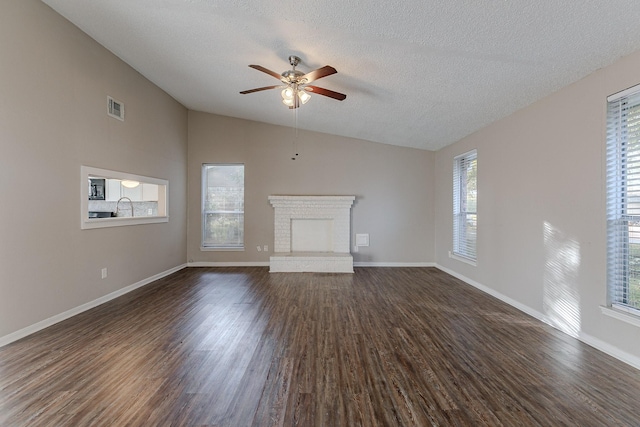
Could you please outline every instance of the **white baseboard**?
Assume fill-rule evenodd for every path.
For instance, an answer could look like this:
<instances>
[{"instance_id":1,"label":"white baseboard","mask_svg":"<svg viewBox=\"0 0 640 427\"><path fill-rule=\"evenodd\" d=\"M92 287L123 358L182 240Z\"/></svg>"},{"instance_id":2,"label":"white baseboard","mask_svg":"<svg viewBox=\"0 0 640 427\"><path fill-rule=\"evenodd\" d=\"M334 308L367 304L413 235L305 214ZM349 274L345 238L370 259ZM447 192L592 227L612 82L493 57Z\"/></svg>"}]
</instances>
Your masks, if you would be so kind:
<instances>
[{"instance_id":1,"label":"white baseboard","mask_svg":"<svg viewBox=\"0 0 640 427\"><path fill-rule=\"evenodd\" d=\"M493 289L479 283L467 277L449 269L438 264L436 267L441 270L490 295L504 302L529 315L545 323L550 324L549 319L543 314L515 300L500 293Z\"/></svg>"},{"instance_id":2,"label":"white baseboard","mask_svg":"<svg viewBox=\"0 0 640 427\"><path fill-rule=\"evenodd\" d=\"M185 268L187 264L183 264L165 271L113 292L94 300L71 309L26 327L10 334L0 337L0 347L4 346L48 327L107 302L132 291L171 274Z\"/></svg>"},{"instance_id":3,"label":"white baseboard","mask_svg":"<svg viewBox=\"0 0 640 427\"><path fill-rule=\"evenodd\" d=\"M437 265L431 262L413 262L415 263L407 262L354 262L353 267L436 267ZM186 265L189 267L255 267L270 266L270 262L190 262Z\"/></svg>"},{"instance_id":4,"label":"white baseboard","mask_svg":"<svg viewBox=\"0 0 640 427\"><path fill-rule=\"evenodd\" d=\"M578 339L583 342L609 355L638 369L640 369L640 358L624 351L612 345L590 335L582 332L580 332Z\"/></svg>"},{"instance_id":5,"label":"white baseboard","mask_svg":"<svg viewBox=\"0 0 640 427\"><path fill-rule=\"evenodd\" d=\"M565 333L554 325L547 316L494 290L479 283L463 275L437 264L437 268L494 297L535 318ZM580 331L576 338L582 342L603 352L637 369L640 369L640 358L626 352L606 342Z\"/></svg>"},{"instance_id":6,"label":"white baseboard","mask_svg":"<svg viewBox=\"0 0 640 427\"><path fill-rule=\"evenodd\" d=\"M436 263L422 262L416 262L412 263L402 262L354 262L354 267L436 267Z\"/></svg>"},{"instance_id":7,"label":"white baseboard","mask_svg":"<svg viewBox=\"0 0 640 427\"><path fill-rule=\"evenodd\" d=\"M270 266L270 262L191 262L186 265L189 267L255 267ZM398 262L354 262L353 267L436 267L436 263L414 262L416 263Z\"/></svg>"},{"instance_id":8,"label":"white baseboard","mask_svg":"<svg viewBox=\"0 0 640 427\"><path fill-rule=\"evenodd\" d=\"M261 267L268 266L271 264L267 261L265 262L190 262L186 265L189 267Z\"/></svg>"}]
</instances>

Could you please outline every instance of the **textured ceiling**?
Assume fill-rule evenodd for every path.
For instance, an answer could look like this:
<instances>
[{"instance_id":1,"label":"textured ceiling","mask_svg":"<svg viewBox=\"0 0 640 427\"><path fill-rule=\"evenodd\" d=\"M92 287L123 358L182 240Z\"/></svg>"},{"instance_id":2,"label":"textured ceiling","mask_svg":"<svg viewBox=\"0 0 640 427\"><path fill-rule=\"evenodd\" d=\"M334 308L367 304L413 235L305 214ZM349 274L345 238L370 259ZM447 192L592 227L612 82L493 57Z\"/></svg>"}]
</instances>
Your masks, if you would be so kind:
<instances>
[{"instance_id":1,"label":"textured ceiling","mask_svg":"<svg viewBox=\"0 0 640 427\"><path fill-rule=\"evenodd\" d=\"M394 0L367 2L360 0L293 1L287 0L42 0L190 109L287 126L318 131L390 144L433 150L439 149L539 99L640 48L640 5L637 0L454 0ZM303 59L298 68L305 72L328 64L335 67L339 73L317 81L316 85L348 94L343 103L316 94L296 115L282 104L277 89L240 96L240 90L278 84L276 79L247 66L256 63L279 73L290 68L287 58L293 53Z\"/></svg>"}]
</instances>

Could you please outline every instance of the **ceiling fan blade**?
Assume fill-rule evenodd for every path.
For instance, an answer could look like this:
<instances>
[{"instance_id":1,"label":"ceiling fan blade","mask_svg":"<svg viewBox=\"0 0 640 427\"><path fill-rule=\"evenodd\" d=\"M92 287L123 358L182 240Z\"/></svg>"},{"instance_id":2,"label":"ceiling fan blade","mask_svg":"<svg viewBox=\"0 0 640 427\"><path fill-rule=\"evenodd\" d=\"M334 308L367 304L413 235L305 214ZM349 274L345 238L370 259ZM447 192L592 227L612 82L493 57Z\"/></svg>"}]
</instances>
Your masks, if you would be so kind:
<instances>
[{"instance_id":1,"label":"ceiling fan blade","mask_svg":"<svg viewBox=\"0 0 640 427\"><path fill-rule=\"evenodd\" d=\"M274 85L276 86L271 86L256 88L248 90L242 91L241 90L240 94L247 94L256 92L260 91L273 89L281 87L280 85Z\"/></svg>"},{"instance_id":2,"label":"ceiling fan blade","mask_svg":"<svg viewBox=\"0 0 640 427\"><path fill-rule=\"evenodd\" d=\"M249 65L249 67L253 68L259 71L263 72L272 76L279 80L283 79L282 78L282 75L259 65Z\"/></svg>"},{"instance_id":3,"label":"ceiling fan blade","mask_svg":"<svg viewBox=\"0 0 640 427\"><path fill-rule=\"evenodd\" d=\"M345 99L346 99L346 95L341 93L330 90L315 86L305 86L305 90L306 90L315 94L317 94L325 96L341 101Z\"/></svg>"},{"instance_id":4,"label":"ceiling fan blade","mask_svg":"<svg viewBox=\"0 0 640 427\"><path fill-rule=\"evenodd\" d=\"M302 76L299 80L305 79L307 84L318 79L337 73L336 69L328 65L312 71Z\"/></svg>"}]
</instances>

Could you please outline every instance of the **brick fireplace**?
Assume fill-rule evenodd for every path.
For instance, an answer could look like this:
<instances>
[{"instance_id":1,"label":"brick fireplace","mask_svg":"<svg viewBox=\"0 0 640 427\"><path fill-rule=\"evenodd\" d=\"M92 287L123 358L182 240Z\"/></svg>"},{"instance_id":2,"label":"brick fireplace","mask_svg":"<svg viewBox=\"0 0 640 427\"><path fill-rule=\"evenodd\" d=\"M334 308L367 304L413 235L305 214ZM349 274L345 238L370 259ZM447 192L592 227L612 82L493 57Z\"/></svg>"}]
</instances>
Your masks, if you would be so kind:
<instances>
[{"instance_id":1,"label":"brick fireplace","mask_svg":"<svg viewBox=\"0 0 640 427\"><path fill-rule=\"evenodd\" d=\"M353 273L353 258L350 253L350 242L351 208L356 196L299 196L273 195L268 199L275 209L274 222L274 253L270 260L270 272L330 272Z\"/></svg>"}]
</instances>

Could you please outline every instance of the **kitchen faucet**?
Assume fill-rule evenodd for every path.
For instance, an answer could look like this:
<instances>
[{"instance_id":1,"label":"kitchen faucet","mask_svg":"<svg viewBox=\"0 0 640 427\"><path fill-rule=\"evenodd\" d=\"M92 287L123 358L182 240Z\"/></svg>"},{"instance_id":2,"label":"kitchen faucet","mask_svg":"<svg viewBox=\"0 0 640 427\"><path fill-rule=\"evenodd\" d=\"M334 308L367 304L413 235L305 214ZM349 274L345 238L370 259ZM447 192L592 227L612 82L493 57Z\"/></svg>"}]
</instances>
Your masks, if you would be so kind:
<instances>
[{"instance_id":1,"label":"kitchen faucet","mask_svg":"<svg viewBox=\"0 0 640 427\"><path fill-rule=\"evenodd\" d=\"M130 198L125 196L126 197L122 197L117 201L116 210L116 214L115 212L116 217L118 216L119 208L119 203L124 199L128 200L131 206L131 217L135 216L134 215L134 207L132 202Z\"/></svg>"}]
</instances>

